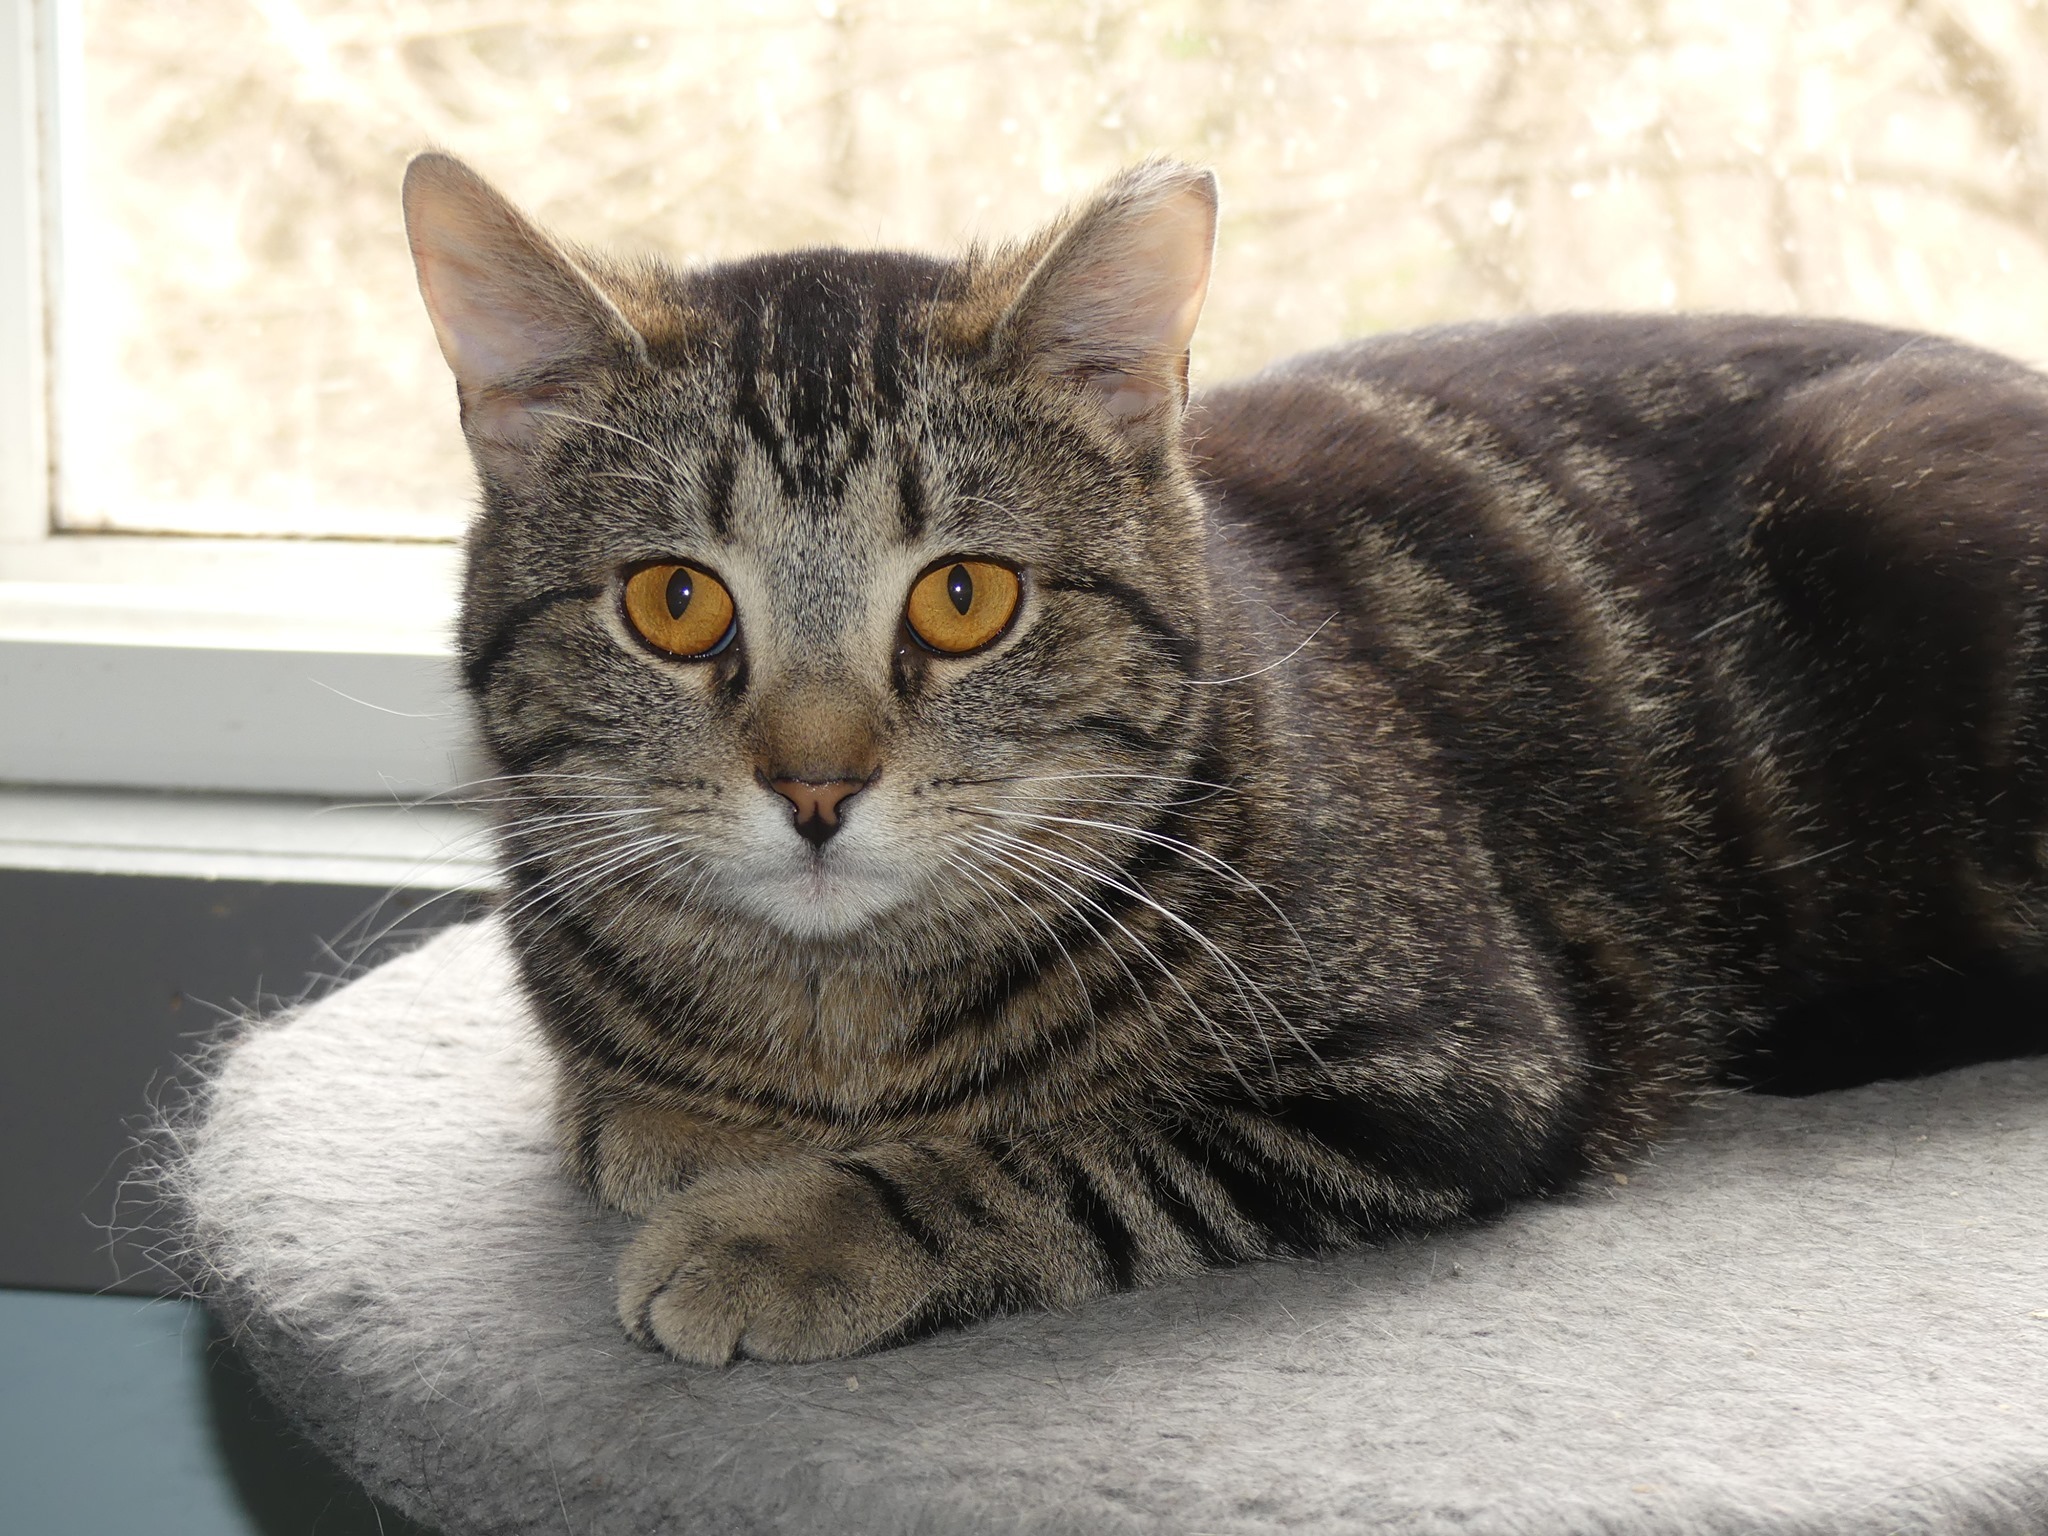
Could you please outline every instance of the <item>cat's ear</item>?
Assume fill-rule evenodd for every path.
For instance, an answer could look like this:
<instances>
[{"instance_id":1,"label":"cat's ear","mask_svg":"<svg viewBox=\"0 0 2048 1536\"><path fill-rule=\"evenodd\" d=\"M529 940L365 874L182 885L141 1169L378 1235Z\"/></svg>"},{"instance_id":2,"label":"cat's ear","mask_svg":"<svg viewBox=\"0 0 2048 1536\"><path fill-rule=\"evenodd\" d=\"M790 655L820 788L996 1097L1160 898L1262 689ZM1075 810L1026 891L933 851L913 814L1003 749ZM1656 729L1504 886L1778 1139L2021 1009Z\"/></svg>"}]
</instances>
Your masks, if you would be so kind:
<instances>
[{"instance_id":1,"label":"cat's ear","mask_svg":"<svg viewBox=\"0 0 2048 1536\"><path fill-rule=\"evenodd\" d=\"M996 332L1003 350L1043 377L1083 391L1127 437L1151 442L1176 428L1186 399L1188 351L1210 278L1217 214L1217 186L1212 173L1161 159L1135 167L1110 183L1066 225L1031 272Z\"/></svg>"},{"instance_id":2,"label":"cat's ear","mask_svg":"<svg viewBox=\"0 0 2048 1536\"><path fill-rule=\"evenodd\" d=\"M628 321L564 250L462 161L432 151L413 158L406 171L403 193L405 223L421 292L444 357L458 382L464 427L481 459L524 448L537 435L551 401L588 368L645 359L645 344Z\"/></svg>"}]
</instances>

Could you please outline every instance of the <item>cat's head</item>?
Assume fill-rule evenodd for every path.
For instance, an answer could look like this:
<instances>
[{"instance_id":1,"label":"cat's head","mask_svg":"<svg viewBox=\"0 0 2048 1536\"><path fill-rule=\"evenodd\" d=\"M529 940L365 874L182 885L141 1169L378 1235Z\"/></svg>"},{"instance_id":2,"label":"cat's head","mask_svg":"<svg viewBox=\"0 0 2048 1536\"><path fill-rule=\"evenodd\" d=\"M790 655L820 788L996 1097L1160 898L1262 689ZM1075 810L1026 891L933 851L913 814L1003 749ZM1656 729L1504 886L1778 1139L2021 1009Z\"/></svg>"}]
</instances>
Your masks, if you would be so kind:
<instances>
[{"instance_id":1,"label":"cat's head","mask_svg":"<svg viewBox=\"0 0 2048 1536\"><path fill-rule=\"evenodd\" d=\"M1152 809L1182 797L1196 757L1196 675L1207 608L1201 521L1179 444L1189 343L1208 280L1217 199L1209 174L1162 161L1139 166L1031 241L954 260L818 249L694 270L611 263L558 245L458 160L426 154L406 176L406 220L423 293L458 392L485 506L473 532L460 645L486 744L497 760L514 883L539 901L757 920L789 936L834 943L881 922L905 932L969 911L1052 910L1127 858Z\"/></svg>"}]
</instances>

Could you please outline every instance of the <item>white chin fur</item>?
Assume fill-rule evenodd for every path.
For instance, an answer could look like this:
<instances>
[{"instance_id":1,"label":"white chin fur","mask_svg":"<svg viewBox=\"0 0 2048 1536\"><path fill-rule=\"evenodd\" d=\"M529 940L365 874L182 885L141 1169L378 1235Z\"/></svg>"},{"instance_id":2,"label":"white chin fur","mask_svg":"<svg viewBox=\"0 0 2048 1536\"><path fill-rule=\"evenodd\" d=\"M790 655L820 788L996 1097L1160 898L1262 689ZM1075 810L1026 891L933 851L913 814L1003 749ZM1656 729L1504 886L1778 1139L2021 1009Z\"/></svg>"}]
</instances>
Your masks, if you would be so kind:
<instances>
[{"instance_id":1,"label":"white chin fur","mask_svg":"<svg viewBox=\"0 0 2048 1536\"><path fill-rule=\"evenodd\" d=\"M735 906L797 938L830 938L849 934L898 904L903 896L901 882L846 868L847 861L827 855L821 859L806 852L773 872L734 871L727 887Z\"/></svg>"}]
</instances>

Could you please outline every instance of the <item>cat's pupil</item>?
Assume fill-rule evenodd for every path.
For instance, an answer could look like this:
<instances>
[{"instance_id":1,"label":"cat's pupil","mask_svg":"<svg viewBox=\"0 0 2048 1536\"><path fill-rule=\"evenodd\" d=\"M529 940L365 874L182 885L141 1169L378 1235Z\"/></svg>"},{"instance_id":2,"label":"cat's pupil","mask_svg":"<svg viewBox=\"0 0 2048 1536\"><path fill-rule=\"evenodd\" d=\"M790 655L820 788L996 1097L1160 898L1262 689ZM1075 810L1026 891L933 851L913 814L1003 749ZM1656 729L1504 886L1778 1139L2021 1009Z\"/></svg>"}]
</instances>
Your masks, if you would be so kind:
<instances>
[{"instance_id":1,"label":"cat's pupil","mask_svg":"<svg viewBox=\"0 0 2048 1536\"><path fill-rule=\"evenodd\" d=\"M665 593L667 607L672 619L680 620L693 596L692 577L688 568L678 568L668 582Z\"/></svg>"},{"instance_id":2,"label":"cat's pupil","mask_svg":"<svg viewBox=\"0 0 2048 1536\"><path fill-rule=\"evenodd\" d=\"M947 591L953 605L959 614L966 615L972 606L974 590L971 577L965 566L957 565L948 573Z\"/></svg>"}]
</instances>

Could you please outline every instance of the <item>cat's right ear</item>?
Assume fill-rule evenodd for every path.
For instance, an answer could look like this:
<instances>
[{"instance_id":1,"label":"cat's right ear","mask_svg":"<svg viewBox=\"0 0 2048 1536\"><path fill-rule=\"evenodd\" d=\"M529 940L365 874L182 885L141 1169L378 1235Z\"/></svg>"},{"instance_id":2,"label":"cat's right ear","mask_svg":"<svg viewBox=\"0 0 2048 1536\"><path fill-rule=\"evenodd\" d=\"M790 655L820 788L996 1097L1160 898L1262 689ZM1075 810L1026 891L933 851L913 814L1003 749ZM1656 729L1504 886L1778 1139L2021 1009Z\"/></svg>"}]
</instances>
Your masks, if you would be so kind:
<instances>
[{"instance_id":1,"label":"cat's right ear","mask_svg":"<svg viewBox=\"0 0 2048 1536\"><path fill-rule=\"evenodd\" d=\"M429 151L412 159L405 174L403 196L406 229L421 292L445 359L459 384L463 426L480 461L499 461L526 448L540 431L551 403L581 374L594 366L619 365L645 359L645 343L619 310L563 250L466 164L446 154Z\"/></svg>"}]
</instances>

